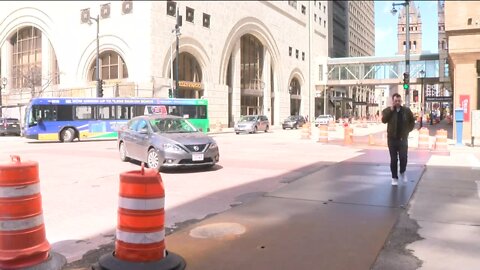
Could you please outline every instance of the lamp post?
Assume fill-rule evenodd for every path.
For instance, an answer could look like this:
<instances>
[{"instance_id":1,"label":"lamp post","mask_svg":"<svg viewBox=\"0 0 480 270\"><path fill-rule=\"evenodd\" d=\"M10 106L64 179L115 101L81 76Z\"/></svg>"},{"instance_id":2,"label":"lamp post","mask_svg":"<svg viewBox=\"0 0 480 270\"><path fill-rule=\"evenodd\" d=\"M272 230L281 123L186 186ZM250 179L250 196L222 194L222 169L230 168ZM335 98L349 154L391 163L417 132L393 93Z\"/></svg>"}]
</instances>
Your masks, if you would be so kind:
<instances>
[{"instance_id":1,"label":"lamp post","mask_svg":"<svg viewBox=\"0 0 480 270\"><path fill-rule=\"evenodd\" d=\"M6 77L2 77L1 81L0 94L0 117L4 116L3 115L2 111L3 111L2 105L3 107L2 98L3 98L2 95L2 90L6 88L7 83L7 79Z\"/></svg>"},{"instance_id":2,"label":"lamp post","mask_svg":"<svg viewBox=\"0 0 480 270\"><path fill-rule=\"evenodd\" d=\"M423 116L425 113L425 103L426 105L425 99L424 82L425 76L426 74L424 70L422 70L419 72L421 76L421 82L422 100L422 106L423 104L422 112L420 116L420 128L424 127L423 126Z\"/></svg>"},{"instance_id":3,"label":"lamp post","mask_svg":"<svg viewBox=\"0 0 480 270\"><path fill-rule=\"evenodd\" d=\"M409 78L410 70L410 19L409 4L410 0L405 0L405 2L403 3L392 3L392 8L391 12L393 16L394 15L398 12L395 8L397 6L404 6L406 11L406 42L405 63L406 67L405 72ZM405 90L405 93L406 107L410 107L410 105L409 84L407 84L407 86Z\"/></svg>"},{"instance_id":4,"label":"lamp post","mask_svg":"<svg viewBox=\"0 0 480 270\"><path fill-rule=\"evenodd\" d=\"M176 18L177 18L175 27L176 43L176 63L175 67L176 71L175 78L175 88L173 92L173 97L176 98L178 97L179 85L179 60L180 62L179 55L179 36L181 35L180 30L181 25L182 27L182 18L179 14L179 9L177 6Z\"/></svg>"},{"instance_id":5,"label":"lamp post","mask_svg":"<svg viewBox=\"0 0 480 270\"><path fill-rule=\"evenodd\" d=\"M97 89L96 96L98 97L103 96L102 89L102 85L99 76L99 32L99 16L98 14L96 18L92 17L89 17L90 20L94 20L95 21L97 25L96 40L96 75L95 73L97 83L96 88Z\"/></svg>"}]
</instances>

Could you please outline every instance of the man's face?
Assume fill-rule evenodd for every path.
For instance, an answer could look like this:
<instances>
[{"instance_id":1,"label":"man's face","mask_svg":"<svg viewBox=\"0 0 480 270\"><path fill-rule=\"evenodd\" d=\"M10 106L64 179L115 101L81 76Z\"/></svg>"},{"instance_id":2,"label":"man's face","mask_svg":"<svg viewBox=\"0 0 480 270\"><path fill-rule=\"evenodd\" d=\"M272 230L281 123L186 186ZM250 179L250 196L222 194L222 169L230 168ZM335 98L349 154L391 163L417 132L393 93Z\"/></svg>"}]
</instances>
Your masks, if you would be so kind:
<instances>
[{"instance_id":1,"label":"man's face","mask_svg":"<svg viewBox=\"0 0 480 270\"><path fill-rule=\"evenodd\" d=\"M399 107L401 106L402 102L402 101L401 97L396 96L396 97L393 98L393 106L398 108Z\"/></svg>"}]
</instances>

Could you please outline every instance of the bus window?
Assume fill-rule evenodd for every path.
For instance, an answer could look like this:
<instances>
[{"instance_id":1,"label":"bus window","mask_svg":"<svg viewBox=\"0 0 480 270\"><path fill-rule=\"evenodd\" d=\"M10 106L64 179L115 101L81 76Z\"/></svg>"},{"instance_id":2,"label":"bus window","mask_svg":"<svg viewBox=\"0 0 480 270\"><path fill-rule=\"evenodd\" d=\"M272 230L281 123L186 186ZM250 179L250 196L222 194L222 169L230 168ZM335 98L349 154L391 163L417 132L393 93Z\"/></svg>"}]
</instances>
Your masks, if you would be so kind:
<instances>
[{"instance_id":1,"label":"bus window","mask_svg":"<svg viewBox=\"0 0 480 270\"><path fill-rule=\"evenodd\" d=\"M73 119L73 110L71 105L60 105L56 108L58 109L57 120L60 121L72 121Z\"/></svg>"},{"instance_id":2,"label":"bus window","mask_svg":"<svg viewBox=\"0 0 480 270\"><path fill-rule=\"evenodd\" d=\"M133 117L144 115L145 109L145 105L136 105L135 107L134 105Z\"/></svg>"},{"instance_id":3,"label":"bus window","mask_svg":"<svg viewBox=\"0 0 480 270\"><path fill-rule=\"evenodd\" d=\"M75 119L82 120L93 119L93 113L92 106L75 106Z\"/></svg>"},{"instance_id":4,"label":"bus window","mask_svg":"<svg viewBox=\"0 0 480 270\"><path fill-rule=\"evenodd\" d=\"M116 105L116 119L119 119L128 120L132 118L132 112L131 114L132 108L133 107L126 105Z\"/></svg>"},{"instance_id":5,"label":"bus window","mask_svg":"<svg viewBox=\"0 0 480 270\"><path fill-rule=\"evenodd\" d=\"M97 119L106 120L111 119L115 119L114 115L115 109L114 111L114 106L107 106L102 105L98 106L98 115Z\"/></svg>"},{"instance_id":6,"label":"bus window","mask_svg":"<svg viewBox=\"0 0 480 270\"><path fill-rule=\"evenodd\" d=\"M44 121L56 121L57 119L57 109L56 111L57 106L33 106L32 111L32 116L29 124L34 124L41 120Z\"/></svg>"}]
</instances>

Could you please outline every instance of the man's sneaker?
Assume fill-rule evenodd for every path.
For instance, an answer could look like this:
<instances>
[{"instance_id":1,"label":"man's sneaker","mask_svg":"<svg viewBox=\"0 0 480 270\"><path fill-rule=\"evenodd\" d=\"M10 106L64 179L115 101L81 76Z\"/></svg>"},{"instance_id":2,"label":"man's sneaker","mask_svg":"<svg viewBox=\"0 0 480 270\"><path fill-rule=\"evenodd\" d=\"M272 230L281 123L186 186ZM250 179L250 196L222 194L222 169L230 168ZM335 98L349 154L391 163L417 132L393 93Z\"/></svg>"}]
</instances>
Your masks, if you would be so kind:
<instances>
[{"instance_id":1,"label":"man's sneaker","mask_svg":"<svg viewBox=\"0 0 480 270\"><path fill-rule=\"evenodd\" d=\"M400 173L400 178L402 179L403 183L407 183L408 181L408 179L406 173Z\"/></svg>"},{"instance_id":2,"label":"man's sneaker","mask_svg":"<svg viewBox=\"0 0 480 270\"><path fill-rule=\"evenodd\" d=\"M397 186L398 184L398 179L394 178L392 178L392 184L391 182L392 186Z\"/></svg>"}]
</instances>

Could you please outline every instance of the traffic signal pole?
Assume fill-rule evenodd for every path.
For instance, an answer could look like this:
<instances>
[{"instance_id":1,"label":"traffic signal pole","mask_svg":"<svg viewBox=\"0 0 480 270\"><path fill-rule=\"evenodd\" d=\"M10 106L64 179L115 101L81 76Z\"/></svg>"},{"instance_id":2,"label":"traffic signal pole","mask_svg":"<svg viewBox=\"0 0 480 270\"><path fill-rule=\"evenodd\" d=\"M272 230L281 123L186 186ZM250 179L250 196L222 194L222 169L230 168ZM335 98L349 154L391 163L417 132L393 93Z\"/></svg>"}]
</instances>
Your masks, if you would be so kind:
<instances>
[{"instance_id":1,"label":"traffic signal pole","mask_svg":"<svg viewBox=\"0 0 480 270\"><path fill-rule=\"evenodd\" d=\"M405 0L406 20L406 51L405 56L406 72L409 79L410 76L410 23L409 0ZM407 83L407 88L405 89L405 93L406 107L410 107L410 86L408 81Z\"/></svg>"}]
</instances>

